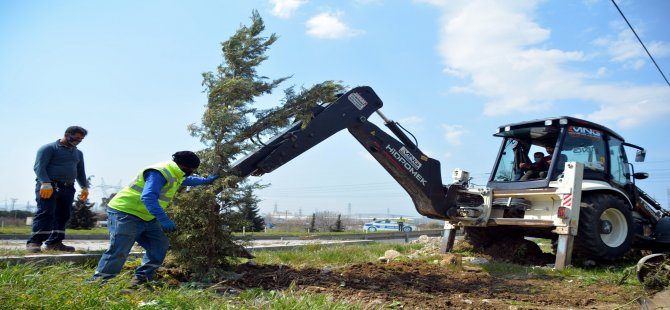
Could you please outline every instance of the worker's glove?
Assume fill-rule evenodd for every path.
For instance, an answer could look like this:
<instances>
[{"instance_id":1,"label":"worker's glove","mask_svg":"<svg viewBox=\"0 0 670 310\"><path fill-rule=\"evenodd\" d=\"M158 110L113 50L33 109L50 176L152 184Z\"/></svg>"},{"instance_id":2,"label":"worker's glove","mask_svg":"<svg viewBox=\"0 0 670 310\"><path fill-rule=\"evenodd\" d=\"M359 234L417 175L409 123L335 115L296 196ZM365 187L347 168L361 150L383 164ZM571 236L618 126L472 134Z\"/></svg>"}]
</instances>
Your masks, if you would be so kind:
<instances>
[{"instance_id":1,"label":"worker's glove","mask_svg":"<svg viewBox=\"0 0 670 310\"><path fill-rule=\"evenodd\" d=\"M216 175L209 175L207 178L206 176L207 184L211 184L212 183L217 179L220 177Z\"/></svg>"},{"instance_id":2,"label":"worker's glove","mask_svg":"<svg viewBox=\"0 0 670 310\"><path fill-rule=\"evenodd\" d=\"M82 188L80 194L79 199L82 201L87 201L89 193L88 188L84 188L86 187Z\"/></svg>"},{"instance_id":3,"label":"worker's glove","mask_svg":"<svg viewBox=\"0 0 670 310\"><path fill-rule=\"evenodd\" d=\"M159 222L163 231L167 232L171 232L176 230L176 225L164 212L163 214L158 216L157 219Z\"/></svg>"},{"instance_id":4,"label":"worker's glove","mask_svg":"<svg viewBox=\"0 0 670 310\"><path fill-rule=\"evenodd\" d=\"M53 191L54 191L52 186L51 183L47 182L42 182L40 188L40 198L45 199L49 199L53 195Z\"/></svg>"},{"instance_id":5,"label":"worker's glove","mask_svg":"<svg viewBox=\"0 0 670 310\"><path fill-rule=\"evenodd\" d=\"M176 224L171 219L167 218L166 218L162 220L159 220L159 222L162 228L165 232L172 232L176 230Z\"/></svg>"}]
</instances>

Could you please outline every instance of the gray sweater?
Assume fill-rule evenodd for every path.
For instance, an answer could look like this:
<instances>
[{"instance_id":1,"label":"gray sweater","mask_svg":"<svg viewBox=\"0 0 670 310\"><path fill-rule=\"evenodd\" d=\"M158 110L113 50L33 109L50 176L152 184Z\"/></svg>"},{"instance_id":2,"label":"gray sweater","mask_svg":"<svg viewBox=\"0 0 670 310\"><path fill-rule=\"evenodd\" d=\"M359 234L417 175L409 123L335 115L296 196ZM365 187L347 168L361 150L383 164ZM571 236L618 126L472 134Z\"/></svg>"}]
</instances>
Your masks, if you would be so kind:
<instances>
[{"instance_id":1,"label":"gray sweater","mask_svg":"<svg viewBox=\"0 0 670 310\"><path fill-rule=\"evenodd\" d=\"M85 173L83 153L75 147L67 147L62 144L58 141L44 145L38 150L34 167L38 182L50 182L57 181L71 183L76 179L80 187L88 187L86 173Z\"/></svg>"}]
</instances>

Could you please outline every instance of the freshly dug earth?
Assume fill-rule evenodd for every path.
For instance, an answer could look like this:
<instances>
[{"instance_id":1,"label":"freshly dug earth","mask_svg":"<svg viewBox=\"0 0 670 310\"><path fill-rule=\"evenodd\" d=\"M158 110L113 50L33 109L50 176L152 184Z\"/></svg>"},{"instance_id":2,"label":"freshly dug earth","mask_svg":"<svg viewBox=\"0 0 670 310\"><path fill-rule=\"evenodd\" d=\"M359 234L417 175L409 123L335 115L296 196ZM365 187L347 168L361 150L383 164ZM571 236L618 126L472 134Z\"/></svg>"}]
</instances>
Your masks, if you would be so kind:
<instances>
[{"instance_id":1,"label":"freshly dug earth","mask_svg":"<svg viewBox=\"0 0 670 310\"><path fill-rule=\"evenodd\" d=\"M258 265L251 263L239 265L236 272L242 276L235 280L227 280L217 284L214 289L222 293L255 288L267 290L285 290L289 288L298 293L303 292L326 294L336 300L358 305L365 308L442 309L640 309L637 299L644 294L643 289L620 286L615 283L599 283L587 282L579 279L525 274L521 275L494 275L487 272L481 267L460 264L460 255L446 254L436 260L436 246L434 242L412 258L404 257L393 259L387 262L363 263L337 268L296 268L284 265ZM505 247L493 247L481 250L480 257L491 260L502 261L531 266L538 266L553 262L554 256L541 251L535 243L525 240L520 240L515 244L506 243ZM468 243L460 242L457 247L468 247ZM430 259L420 258L425 255L432 255Z\"/></svg>"},{"instance_id":2,"label":"freshly dug earth","mask_svg":"<svg viewBox=\"0 0 670 310\"><path fill-rule=\"evenodd\" d=\"M318 269L307 268L303 269L272 265L255 266L241 265L237 272L244 275L238 280L221 283L221 287L226 289L233 288L237 289L262 288L266 290L286 290L293 282L293 290L332 295L334 300L345 301L371 308L385 308L393 305L409 309L612 309L640 309L636 299L639 295L625 287L612 284L588 284L579 280L542 276L494 276L477 268L461 269L434 264L421 260L395 261L387 263L373 263L357 264L328 272Z\"/></svg>"}]
</instances>

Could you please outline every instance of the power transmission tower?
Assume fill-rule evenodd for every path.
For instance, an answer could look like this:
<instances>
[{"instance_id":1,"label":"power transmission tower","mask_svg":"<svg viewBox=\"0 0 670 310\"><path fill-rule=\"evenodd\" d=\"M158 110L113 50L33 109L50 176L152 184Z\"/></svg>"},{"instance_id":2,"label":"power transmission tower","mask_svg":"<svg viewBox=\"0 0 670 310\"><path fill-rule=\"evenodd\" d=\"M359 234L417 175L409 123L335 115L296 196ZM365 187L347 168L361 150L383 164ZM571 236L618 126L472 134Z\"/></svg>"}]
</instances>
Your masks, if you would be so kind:
<instances>
[{"instance_id":1,"label":"power transmission tower","mask_svg":"<svg viewBox=\"0 0 670 310\"><path fill-rule=\"evenodd\" d=\"M99 188L103 196L102 198L109 198L111 194L112 194L116 193L122 189L121 182L122 182L120 179L117 185L109 185L105 183L104 178L101 178L101 180L100 185L94 186L90 188ZM92 175L88 177L88 183L90 187L92 183L91 179L95 176L93 175ZM99 205L93 208L97 209L101 205ZM111 192L107 191L109 190L113 190Z\"/></svg>"},{"instance_id":2,"label":"power transmission tower","mask_svg":"<svg viewBox=\"0 0 670 310\"><path fill-rule=\"evenodd\" d=\"M10 199L12 202L11 207L11 211L14 215L14 219L16 219L16 217L15 204L18 199L16 198L10 198Z\"/></svg>"}]
</instances>

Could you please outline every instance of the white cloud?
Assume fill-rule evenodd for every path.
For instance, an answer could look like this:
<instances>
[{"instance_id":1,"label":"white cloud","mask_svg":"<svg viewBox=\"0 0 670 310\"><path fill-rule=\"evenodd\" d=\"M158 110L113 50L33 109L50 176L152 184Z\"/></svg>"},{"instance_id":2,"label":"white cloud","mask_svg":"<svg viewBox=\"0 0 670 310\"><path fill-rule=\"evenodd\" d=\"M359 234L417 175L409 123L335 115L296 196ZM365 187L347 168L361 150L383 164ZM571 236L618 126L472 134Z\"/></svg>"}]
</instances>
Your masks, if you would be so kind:
<instances>
[{"instance_id":1,"label":"white cloud","mask_svg":"<svg viewBox=\"0 0 670 310\"><path fill-rule=\"evenodd\" d=\"M422 124L424 120L422 117L416 116L410 116L399 120L398 122L404 126L409 126Z\"/></svg>"},{"instance_id":2,"label":"white cloud","mask_svg":"<svg viewBox=\"0 0 670 310\"><path fill-rule=\"evenodd\" d=\"M666 42L653 41L649 44L647 44L647 46L651 54L655 57L665 57L670 55L670 44Z\"/></svg>"},{"instance_id":3,"label":"white cloud","mask_svg":"<svg viewBox=\"0 0 670 310\"><path fill-rule=\"evenodd\" d=\"M541 25L534 19L540 0L518 0L510 1L488 0L416 0L440 7L442 11L440 37L438 49L444 64L446 73L464 79L465 83L452 88L451 91L468 93L487 98L483 111L486 116L548 111L557 101L569 100L586 102L585 109L592 108L593 113L584 113L592 120L607 120L623 126L632 126L643 123L651 118L667 117L670 110L662 104L670 99L670 90L667 86L651 87L628 85L589 84L608 71L600 67L593 72L579 71L573 63L585 61L587 57L580 51L566 51L554 48L548 49L551 30ZM615 39L603 37L594 42L606 48L612 59L628 68L636 68L645 63L644 54L640 54L640 46L622 31ZM670 47L661 41L651 44L659 55L670 55ZM457 141L462 133L456 128L445 127L447 139Z\"/></svg>"},{"instance_id":4,"label":"white cloud","mask_svg":"<svg viewBox=\"0 0 670 310\"><path fill-rule=\"evenodd\" d=\"M649 59L647 54L644 49L629 28L625 28L618 33L616 37L608 36L600 37L594 40L594 45L606 48L607 52L613 61L622 64L627 69L639 69L646 64ZM670 45L664 42L653 41L646 45L653 57L662 57L670 55Z\"/></svg>"},{"instance_id":5,"label":"white cloud","mask_svg":"<svg viewBox=\"0 0 670 310\"><path fill-rule=\"evenodd\" d=\"M301 6L308 2L306 0L270 0L273 6L272 11L273 15L284 19L288 18Z\"/></svg>"},{"instance_id":6,"label":"white cloud","mask_svg":"<svg viewBox=\"0 0 670 310\"><path fill-rule=\"evenodd\" d=\"M610 85L588 86L583 88L584 94L584 98L597 102L599 106L597 110L586 115L585 118L600 123L615 123L621 127L634 127L645 123L652 120L660 120L667 119L667 115L670 114L670 106L666 104L670 101L670 93L666 84L655 86L642 86Z\"/></svg>"},{"instance_id":7,"label":"white cloud","mask_svg":"<svg viewBox=\"0 0 670 310\"><path fill-rule=\"evenodd\" d=\"M639 69L639 67L645 63L643 58L647 56L639 43L629 29L621 30L616 37L600 37L593 41L594 45L606 48L607 51L612 61L623 64L625 68Z\"/></svg>"},{"instance_id":8,"label":"white cloud","mask_svg":"<svg viewBox=\"0 0 670 310\"><path fill-rule=\"evenodd\" d=\"M455 145L459 145L461 144L461 140L464 134L468 133L468 131L464 129L465 128L461 125L456 125L442 124L442 126L444 130L444 136L445 140L451 144Z\"/></svg>"},{"instance_id":9,"label":"white cloud","mask_svg":"<svg viewBox=\"0 0 670 310\"><path fill-rule=\"evenodd\" d=\"M325 12L317 15L309 19L306 24L308 35L318 38L325 39L338 39L355 36L363 32L351 28L343 22L340 18L342 14L340 13L333 13Z\"/></svg>"}]
</instances>

